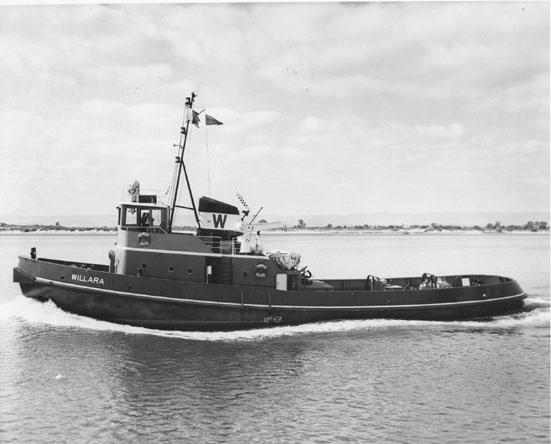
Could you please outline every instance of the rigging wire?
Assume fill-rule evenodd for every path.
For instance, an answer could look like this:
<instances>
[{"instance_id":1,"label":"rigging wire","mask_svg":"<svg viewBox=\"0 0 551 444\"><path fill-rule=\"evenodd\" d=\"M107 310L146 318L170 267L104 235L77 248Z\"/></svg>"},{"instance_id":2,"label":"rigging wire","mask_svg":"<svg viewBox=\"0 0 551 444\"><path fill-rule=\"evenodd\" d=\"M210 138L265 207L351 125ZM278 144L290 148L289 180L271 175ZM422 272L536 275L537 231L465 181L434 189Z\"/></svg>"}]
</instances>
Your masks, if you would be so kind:
<instances>
[{"instance_id":1,"label":"rigging wire","mask_svg":"<svg viewBox=\"0 0 551 444\"><path fill-rule=\"evenodd\" d=\"M208 196L211 197L211 189L210 168L210 157L209 153L208 132L208 124L207 126L205 122L205 127L206 143L207 163L207 167L208 187Z\"/></svg>"},{"instance_id":2,"label":"rigging wire","mask_svg":"<svg viewBox=\"0 0 551 444\"><path fill-rule=\"evenodd\" d=\"M169 196L169 202L172 202L173 198L173 193L175 189L175 183L177 179L177 176L179 164L175 164L172 180L170 184L165 193L165 199L168 194Z\"/></svg>"}]
</instances>

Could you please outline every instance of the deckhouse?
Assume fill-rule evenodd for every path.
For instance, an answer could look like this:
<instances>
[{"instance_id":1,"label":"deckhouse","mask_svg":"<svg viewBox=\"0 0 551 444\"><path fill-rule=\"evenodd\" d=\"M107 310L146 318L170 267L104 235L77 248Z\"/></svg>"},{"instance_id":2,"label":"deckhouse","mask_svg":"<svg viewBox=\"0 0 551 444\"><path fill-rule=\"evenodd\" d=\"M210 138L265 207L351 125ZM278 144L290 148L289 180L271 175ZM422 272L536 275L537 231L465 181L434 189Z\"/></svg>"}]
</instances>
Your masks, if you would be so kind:
<instances>
[{"instance_id":1,"label":"deckhouse","mask_svg":"<svg viewBox=\"0 0 551 444\"><path fill-rule=\"evenodd\" d=\"M295 268L299 261L295 255L293 260L289 253L277 252L265 254L260 248L250 247L251 240L244 232L251 227L244 227L237 207L206 197L200 197L198 216L201 226L194 232L183 232L173 231L169 225L171 209L168 205L158 205L156 196L140 196L139 202L124 202L117 206L118 214L117 240L115 250L111 257L112 267L117 274L134 275L146 277L227 285L264 286L286 291L300 289L300 272Z\"/></svg>"}]
</instances>

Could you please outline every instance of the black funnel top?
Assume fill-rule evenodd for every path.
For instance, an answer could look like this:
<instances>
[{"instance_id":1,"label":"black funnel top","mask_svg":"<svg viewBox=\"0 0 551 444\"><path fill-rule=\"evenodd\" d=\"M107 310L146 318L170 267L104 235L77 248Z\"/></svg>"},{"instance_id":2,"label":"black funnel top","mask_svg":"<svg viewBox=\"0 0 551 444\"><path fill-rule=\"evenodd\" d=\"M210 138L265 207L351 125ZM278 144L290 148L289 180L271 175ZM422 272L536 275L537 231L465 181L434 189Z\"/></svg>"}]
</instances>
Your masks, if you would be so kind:
<instances>
[{"instance_id":1,"label":"black funnel top","mask_svg":"<svg viewBox=\"0 0 551 444\"><path fill-rule=\"evenodd\" d=\"M203 196L199 200L199 206L198 211L201 212L217 213L238 215L240 214L238 208L234 206L211 198Z\"/></svg>"}]
</instances>

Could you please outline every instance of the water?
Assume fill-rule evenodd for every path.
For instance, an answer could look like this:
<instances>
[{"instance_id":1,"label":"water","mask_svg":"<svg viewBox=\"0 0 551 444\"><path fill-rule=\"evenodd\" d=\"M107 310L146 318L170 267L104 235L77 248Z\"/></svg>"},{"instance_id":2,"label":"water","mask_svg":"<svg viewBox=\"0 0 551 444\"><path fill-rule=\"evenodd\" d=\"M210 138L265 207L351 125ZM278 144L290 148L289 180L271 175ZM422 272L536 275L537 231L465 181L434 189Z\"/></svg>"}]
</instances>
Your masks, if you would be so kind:
<instances>
[{"instance_id":1,"label":"water","mask_svg":"<svg viewBox=\"0 0 551 444\"><path fill-rule=\"evenodd\" d=\"M0 442L111 442L115 441L254 442L333 442L337 441L388 442L549 442L550 384L549 237L540 234L498 235L394 235L350 234L346 235L265 235L264 244L300 252L316 278L357 277L371 273L386 276L458 273L492 273L515 277L529 294L525 312L484 321L438 322L386 320L345 321L239 332L165 332L111 324L64 313L49 302L45 304L21 297L18 287L11 283L11 270L18 254L27 254L31 246L37 246L41 256L105 263L114 238L105 235L37 236L0 236Z\"/></svg>"}]
</instances>

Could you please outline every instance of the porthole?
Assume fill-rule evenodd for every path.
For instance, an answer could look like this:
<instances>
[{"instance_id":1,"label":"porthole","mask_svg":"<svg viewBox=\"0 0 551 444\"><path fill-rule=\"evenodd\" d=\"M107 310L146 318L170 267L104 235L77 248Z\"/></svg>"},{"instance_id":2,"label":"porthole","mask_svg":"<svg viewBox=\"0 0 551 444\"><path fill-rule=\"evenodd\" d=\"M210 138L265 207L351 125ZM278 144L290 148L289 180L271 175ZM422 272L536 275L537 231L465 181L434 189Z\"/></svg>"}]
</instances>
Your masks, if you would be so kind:
<instances>
[{"instance_id":1,"label":"porthole","mask_svg":"<svg viewBox=\"0 0 551 444\"><path fill-rule=\"evenodd\" d=\"M174 265L173 267L172 265L168 267L168 271L171 272L171 273L175 271Z\"/></svg>"},{"instance_id":2,"label":"porthole","mask_svg":"<svg viewBox=\"0 0 551 444\"><path fill-rule=\"evenodd\" d=\"M192 269L190 268L188 268L187 271L188 274L192 274Z\"/></svg>"}]
</instances>

